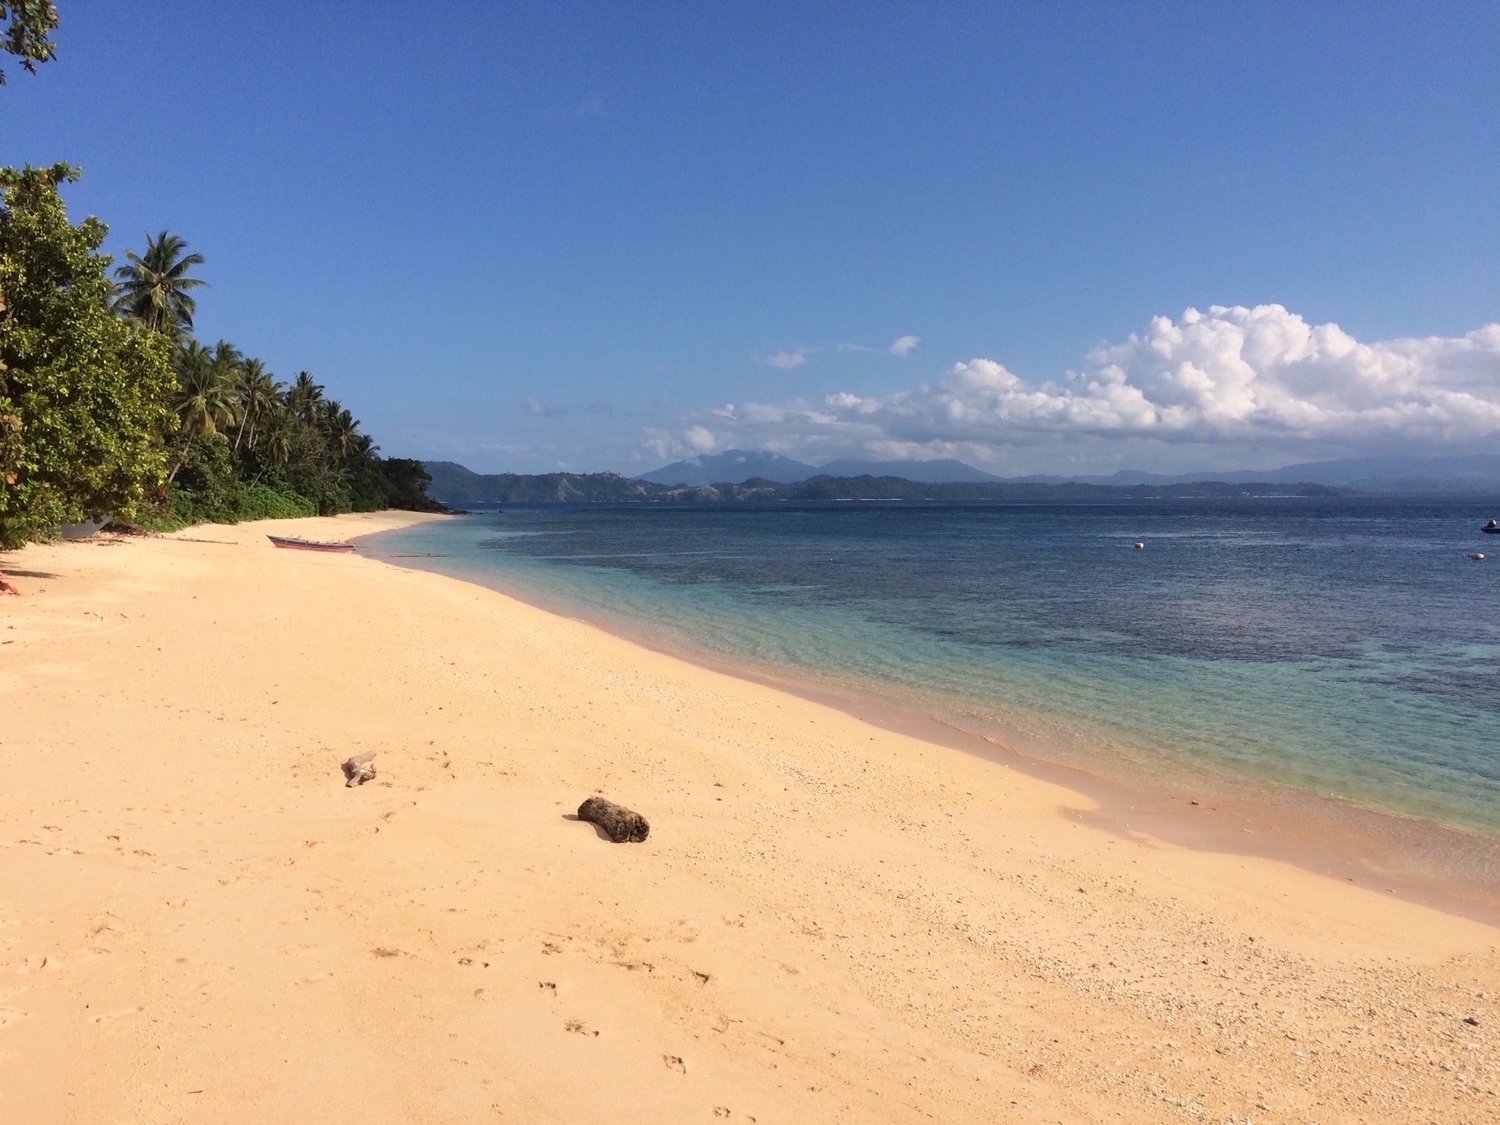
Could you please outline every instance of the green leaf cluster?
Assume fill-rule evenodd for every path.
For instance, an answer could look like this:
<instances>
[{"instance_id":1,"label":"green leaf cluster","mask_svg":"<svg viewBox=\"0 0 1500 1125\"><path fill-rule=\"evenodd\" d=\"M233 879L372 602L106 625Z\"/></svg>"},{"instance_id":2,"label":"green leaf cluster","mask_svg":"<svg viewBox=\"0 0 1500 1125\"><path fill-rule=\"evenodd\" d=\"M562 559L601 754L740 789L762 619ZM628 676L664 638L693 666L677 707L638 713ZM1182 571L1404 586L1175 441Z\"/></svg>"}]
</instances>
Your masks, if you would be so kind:
<instances>
[{"instance_id":1,"label":"green leaf cluster","mask_svg":"<svg viewBox=\"0 0 1500 1125\"><path fill-rule=\"evenodd\" d=\"M37 64L51 60L55 55L55 45L49 37L58 24L57 10L51 0L8 0L0 5L0 48L20 58L22 67L30 73L35 73ZM4 70L0 68L0 86L5 84Z\"/></svg>"},{"instance_id":2,"label":"green leaf cluster","mask_svg":"<svg viewBox=\"0 0 1500 1125\"><path fill-rule=\"evenodd\" d=\"M166 407L174 382L169 341L111 313L110 258L98 252L107 229L96 218L70 224L57 185L77 179L76 169L59 164L48 168L0 169L0 484L0 545L15 546L64 524L111 514L130 517L167 471L167 453L160 438L170 418Z\"/></svg>"}]
</instances>

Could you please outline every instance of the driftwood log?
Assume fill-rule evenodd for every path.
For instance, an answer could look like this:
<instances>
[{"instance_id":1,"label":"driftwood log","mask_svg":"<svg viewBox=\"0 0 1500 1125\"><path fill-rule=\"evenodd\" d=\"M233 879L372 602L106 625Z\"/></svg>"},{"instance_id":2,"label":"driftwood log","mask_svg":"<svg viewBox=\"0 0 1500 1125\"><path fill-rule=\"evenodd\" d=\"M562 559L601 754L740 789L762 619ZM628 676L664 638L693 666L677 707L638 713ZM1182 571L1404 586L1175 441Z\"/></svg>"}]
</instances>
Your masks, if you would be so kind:
<instances>
[{"instance_id":1,"label":"driftwood log","mask_svg":"<svg viewBox=\"0 0 1500 1125\"><path fill-rule=\"evenodd\" d=\"M346 787L356 787L374 779L376 772L372 762L376 752L371 751L354 756L341 763L341 768L346 779Z\"/></svg>"},{"instance_id":2,"label":"driftwood log","mask_svg":"<svg viewBox=\"0 0 1500 1125\"><path fill-rule=\"evenodd\" d=\"M584 801L579 807L577 814L579 819L598 825L615 842L643 842L649 834L649 825L645 818L636 812L598 796L593 796Z\"/></svg>"}]
</instances>

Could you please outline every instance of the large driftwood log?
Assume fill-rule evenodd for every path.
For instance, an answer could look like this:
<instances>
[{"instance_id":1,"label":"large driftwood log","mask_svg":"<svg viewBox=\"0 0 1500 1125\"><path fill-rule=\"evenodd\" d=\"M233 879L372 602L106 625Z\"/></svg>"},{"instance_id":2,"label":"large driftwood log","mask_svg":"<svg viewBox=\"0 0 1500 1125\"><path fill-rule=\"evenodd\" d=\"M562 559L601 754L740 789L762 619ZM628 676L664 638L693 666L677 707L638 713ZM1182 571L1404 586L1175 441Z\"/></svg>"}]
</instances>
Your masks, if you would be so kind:
<instances>
[{"instance_id":1,"label":"large driftwood log","mask_svg":"<svg viewBox=\"0 0 1500 1125\"><path fill-rule=\"evenodd\" d=\"M341 768L346 779L346 787L355 787L374 779L376 772L372 763L376 753L372 751L354 756L341 763Z\"/></svg>"},{"instance_id":2,"label":"large driftwood log","mask_svg":"<svg viewBox=\"0 0 1500 1125\"><path fill-rule=\"evenodd\" d=\"M605 831L613 842L643 842L649 834L649 823L639 813L594 795L580 805L577 815L580 819L597 825Z\"/></svg>"}]
</instances>

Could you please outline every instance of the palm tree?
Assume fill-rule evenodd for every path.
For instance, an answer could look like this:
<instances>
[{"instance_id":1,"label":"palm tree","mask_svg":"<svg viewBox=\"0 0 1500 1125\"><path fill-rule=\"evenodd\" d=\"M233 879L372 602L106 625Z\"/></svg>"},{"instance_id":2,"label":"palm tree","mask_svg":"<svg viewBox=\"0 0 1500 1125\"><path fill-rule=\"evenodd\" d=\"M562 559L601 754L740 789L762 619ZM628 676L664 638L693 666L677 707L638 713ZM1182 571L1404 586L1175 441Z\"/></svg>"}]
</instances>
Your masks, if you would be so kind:
<instances>
[{"instance_id":1,"label":"palm tree","mask_svg":"<svg viewBox=\"0 0 1500 1125\"><path fill-rule=\"evenodd\" d=\"M379 448L372 437L360 432L355 439L353 453L356 458L363 461L371 461L376 459Z\"/></svg>"},{"instance_id":2,"label":"palm tree","mask_svg":"<svg viewBox=\"0 0 1500 1125\"><path fill-rule=\"evenodd\" d=\"M324 432L329 449L342 465L352 461L360 437L359 424L350 411L339 406L338 402L333 402L324 420Z\"/></svg>"},{"instance_id":3,"label":"palm tree","mask_svg":"<svg viewBox=\"0 0 1500 1125\"><path fill-rule=\"evenodd\" d=\"M244 361L244 355L236 346L229 342L221 339L212 350L212 362L218 365L227 372L231 371L239 367Z\"/></svg>"},{"instance_id":4,"label":"palm tree","mask_svg":"<svg viewBox=\"0 0 1500 1125\"><path fill-rule=\"evenodd\" d=\"M145 255L126 252L130 264L117 267L115 309L120 314L136 320L152 331L161 332L176 339L191 330L196 301L186 291L206 284L203 280L186 275L191 268L204 263L201 253L185 254L187 243L178 236L162 230L154 239L148 235Z\"/></svg>"},{"instance_id":5,"label":"palm tree","mask_svg":"<svg viewBox=\"0 0 1500 1125\"><path fill-rule=\"evenodd\" d=\"M179 431L183 443L177 461L167 479L170 484L184 463L193 439L214 436L222 428L233 424L236 416L232 375L234 367L227 354L224 360L218 360L214 352L204 348L194 340L190 342L177 352L176 363L179 385L179 394L174 404L179 420Z\"/></svg>"},{"instance_id":6,"label":"palm tree","mask_svg":"<svg viewBox=\"0 0 1500 1125\"><path fill-rule=\"evenodd\" d=\"M312 426L316 420L318 408L323 399L324 386L316 383L312 375L306 371L300 371L295 381L287 390L286 401L289 408L305 425Z\"/></svg>"},{"instance_id":7,"label":"palm tree","mask_svg":"<svg viewBox=\"0 0 1500 1125\"><path fill-rule=\"evenodd\" d=\"M262 426L253 447L261 465L251 483L257 483L268 468L283 468L290 462L300 424L281 398L277 398L258 419Z\"/></svg>"},{"instance_id":8,"label":"palm tree","mask_svg":"<svg viewBox=\"0 0 1500 1125\"><path fill-rule=\"evenodd\" d=\"M234 445L234 451L238 452L248 424L248 440L250 449L254 447L256 423L279 400L282 389L281 385L258 358L248 358L240 366L236 392L241 418Z\"/></svg>"}]
</instances>

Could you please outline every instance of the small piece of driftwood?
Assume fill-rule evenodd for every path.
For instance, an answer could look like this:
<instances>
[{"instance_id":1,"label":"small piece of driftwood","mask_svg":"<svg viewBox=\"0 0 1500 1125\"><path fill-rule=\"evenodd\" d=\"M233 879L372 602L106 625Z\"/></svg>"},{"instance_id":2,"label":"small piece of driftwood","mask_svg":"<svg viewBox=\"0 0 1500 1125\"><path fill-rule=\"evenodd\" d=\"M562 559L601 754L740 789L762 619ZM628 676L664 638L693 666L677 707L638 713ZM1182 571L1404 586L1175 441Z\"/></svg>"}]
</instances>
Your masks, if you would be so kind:
<instances>
[{"instance_id":1,"label":"small piece of driftwood","mask_svg":"<svg viewBox=\"0 0 1500 1125\"><path fill-rule=\"evenodd\" d=\"M649 825L645 818L636 812L598 796L593 796L584 801L579 807L577 814L579 819L598 825L615 842L638 842L646 840L649 833Z\"/></svg>"},{"instance_id":2,"label":"small piece of driftwood","mask_svg":"<svg viewBox=\"0 0 1500 1125\"><path fill-rule=\"evenodd\" d=\"M374 779L376 772L372 763L376 753L372 751L354 756L343 762L341 768L346 779L346 787L356 787Z\"/></svg>"}]
</instances>

